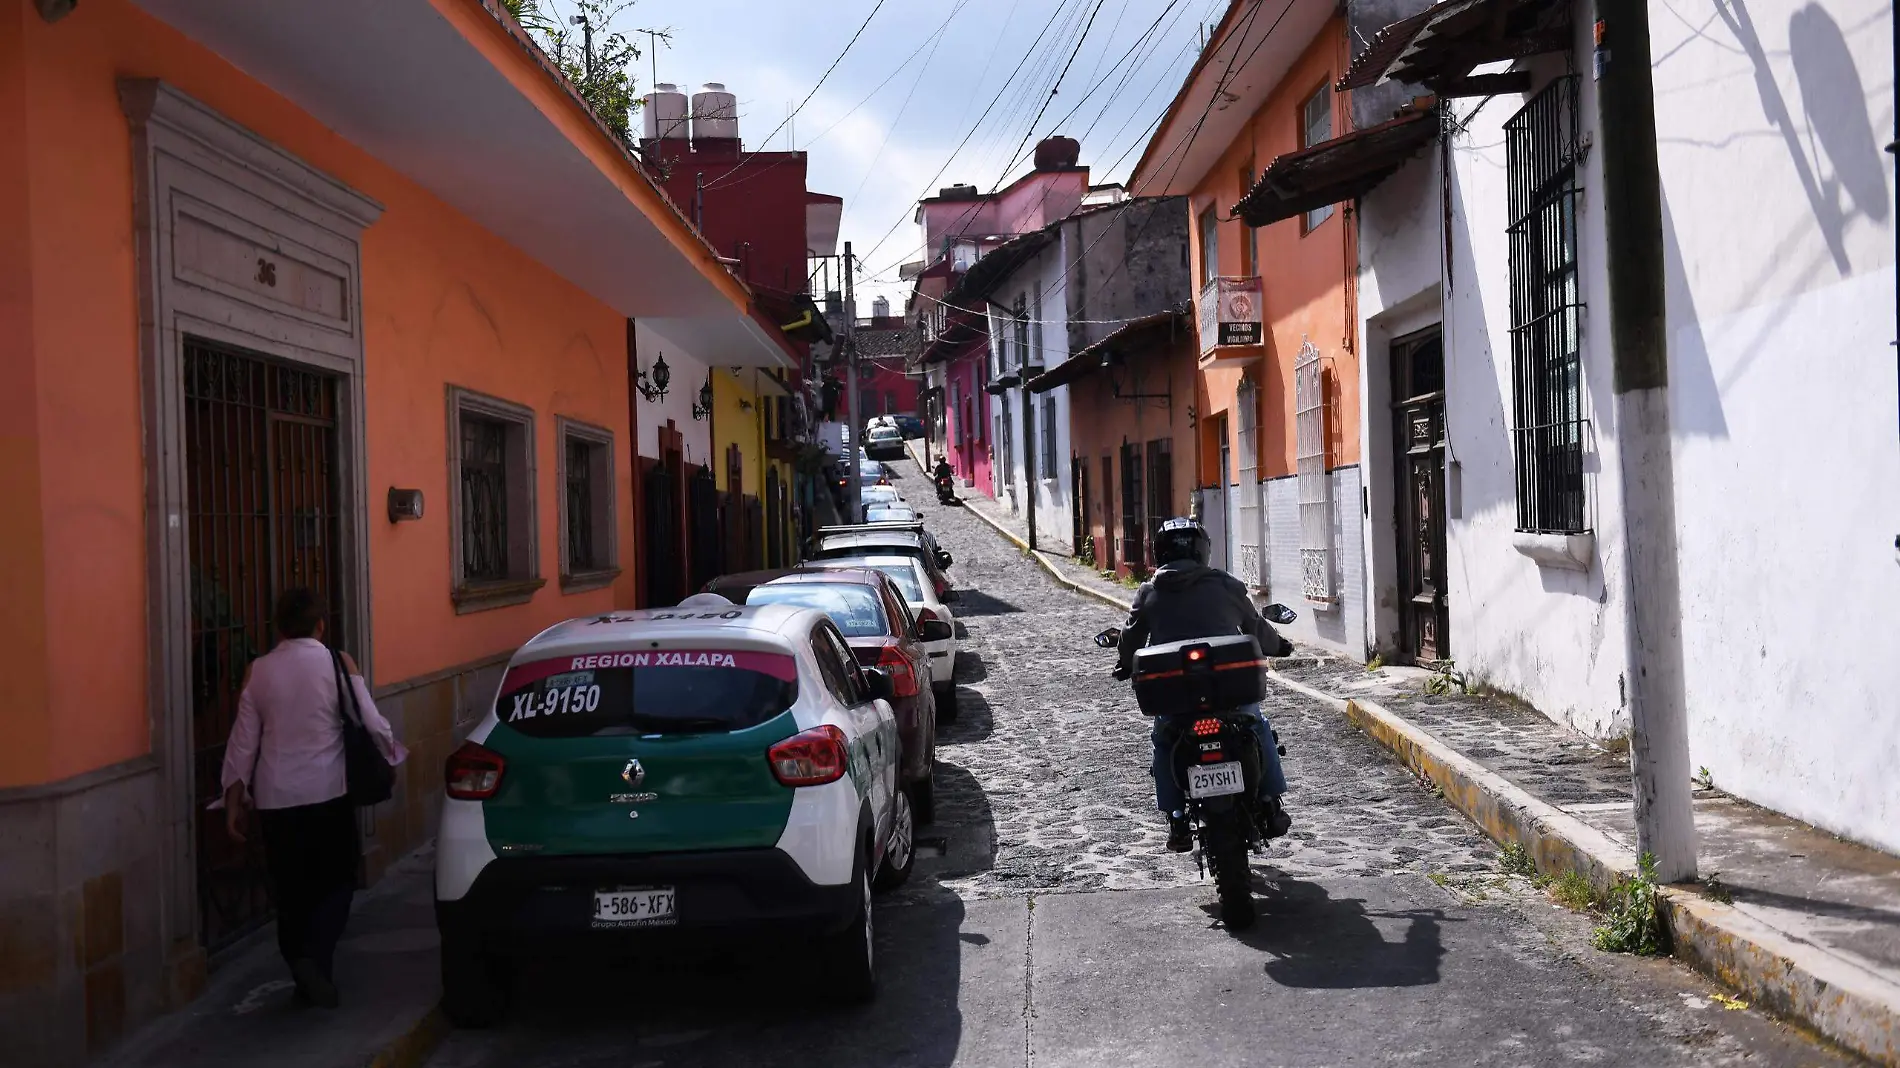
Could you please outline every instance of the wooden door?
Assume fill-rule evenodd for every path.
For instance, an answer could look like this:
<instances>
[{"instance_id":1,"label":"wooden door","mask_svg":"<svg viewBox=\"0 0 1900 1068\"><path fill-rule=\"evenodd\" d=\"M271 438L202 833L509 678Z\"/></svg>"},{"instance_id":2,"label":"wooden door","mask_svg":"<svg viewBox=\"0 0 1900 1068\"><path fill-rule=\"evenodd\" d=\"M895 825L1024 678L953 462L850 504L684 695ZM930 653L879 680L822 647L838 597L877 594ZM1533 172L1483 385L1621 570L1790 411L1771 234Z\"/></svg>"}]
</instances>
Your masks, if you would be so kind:
<instances>
[{"instance_id":1,"label":"wooden door","mask_svg":"<svg viewBox=\"0 0 1900 1068\"><path fill-rule=\"evenodd\" d=\"M1442 340L1437 328L1392 344L1396 511L1401 653L1415 662L1450 659L1446 582L1444 378Z\"/></svg>"}]
</instances>

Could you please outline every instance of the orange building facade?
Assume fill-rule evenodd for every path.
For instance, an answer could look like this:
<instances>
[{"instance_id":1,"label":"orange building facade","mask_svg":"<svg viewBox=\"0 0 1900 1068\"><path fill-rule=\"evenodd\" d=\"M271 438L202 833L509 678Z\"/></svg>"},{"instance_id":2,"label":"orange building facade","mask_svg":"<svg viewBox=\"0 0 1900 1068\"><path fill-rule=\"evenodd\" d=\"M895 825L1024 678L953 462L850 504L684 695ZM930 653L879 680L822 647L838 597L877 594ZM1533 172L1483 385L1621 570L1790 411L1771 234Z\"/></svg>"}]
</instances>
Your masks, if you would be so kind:
<instances>
[{"instance_id":1,"label":"orange building facade","mask_svg":"<svg viewBox=\"0 0 1900 1068\"><path fill-rule=\"evenodd\" d=\"M443 758L487 702L511 649L552 622L632 603L634 409L628 399L628 318L663 312L749 363L775 359L742 323L748 295L498 12L481 0L441 0L367 30L382 15L368 2L339 4L320 33L296 24L316 15L268 6L230 18L173 4L94 0L50 24L30 0L0 1L0 462L10 506L0 513L0 687L0 1020L13 1064L73 1064L109 1046L129 1027L194 995L211 954L269 918L256 858L207 813L245 665L270 647L269 604L284 587L312 585L332 598L331 636L363 664L381 707L413 751L392 801L364 813L367 877L432 833ZM521 239L538 210L459 177L480 157L542 144L549 181L573 178L539 225L592 225L639 245L642 277L618 277L599 255ZM382 46L427 53L487 114L429 113L454 106L356 72L357 100L320 81L329 65ZM389 150L411 137L405 125L436 128L435 163ZM463 135L482 124L496 144Z\"/></svg>"},{"instance_id":2,"label":"orange building facade","mask_svg":"<svg viewBox=\"0 0 1900 1068\"><path fill-rule=\"evenodd\" d=\"M1350 126L1350 95L1332 89L1351 55L1345 24L1332 5L1295 0L1278 26L1260 4L1233 3L1138 163L1129 186L1138 195L1184 195L1191 217L1190 268L1200 300L1202 404L1197 413L1199 510L1215 541L1214 559L1267 599L1283 601L1301 612L1289 635L1364 658L1359 465L1359 355L1356 350L1354 223L1348 204L1331 205L1274 225L1252 229L1233 210L1273 159L1337 136ZM1244 295L1254 311L1234 307L1227 287Z\"/></svg>"}]
</instances>

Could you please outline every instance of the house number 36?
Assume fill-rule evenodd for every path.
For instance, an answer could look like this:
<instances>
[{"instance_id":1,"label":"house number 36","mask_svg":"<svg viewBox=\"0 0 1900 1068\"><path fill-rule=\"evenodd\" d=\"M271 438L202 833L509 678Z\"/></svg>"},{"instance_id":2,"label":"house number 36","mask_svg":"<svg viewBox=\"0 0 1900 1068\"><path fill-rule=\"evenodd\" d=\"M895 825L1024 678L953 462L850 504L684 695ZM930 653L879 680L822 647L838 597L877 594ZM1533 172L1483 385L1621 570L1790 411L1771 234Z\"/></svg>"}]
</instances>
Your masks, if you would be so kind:
<instances>
[{"instance_id":1,"label":"house number 36","mask_svg":"<svg viewBox=\"0 0 1900 1068\"><path fill-rule=\"evenodd\" d=\"M256 282L275 288L277 283L276 272L276 265L268 260L260 257L257 261L257 267Z\"/></svg>"}]
</instances>

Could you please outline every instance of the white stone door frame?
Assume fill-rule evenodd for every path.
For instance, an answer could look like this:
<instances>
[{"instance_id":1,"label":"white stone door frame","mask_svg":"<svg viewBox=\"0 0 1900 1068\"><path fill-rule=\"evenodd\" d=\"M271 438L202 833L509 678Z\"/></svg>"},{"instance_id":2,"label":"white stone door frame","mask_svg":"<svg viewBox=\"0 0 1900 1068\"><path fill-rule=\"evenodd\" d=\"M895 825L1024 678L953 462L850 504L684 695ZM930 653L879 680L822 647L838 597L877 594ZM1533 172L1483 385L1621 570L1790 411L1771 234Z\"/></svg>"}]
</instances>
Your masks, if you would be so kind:
<instances>
[{"instance_id":1,"label":"white stone door frame","mask_svg":"<svg viewBox=\"0 0 1900 1068\"><path fill-rule=\"evenodd\" d=\"M118 93L132 131L141 379L146 486L150 720L162 802L163 932L166 945L197 941L199 923L192 754L191 674L188 645L191 603L182 348L186 334L241 347L299 367L337 375L341 616L368 673L370 642L360 238L383 207L161 81L121 80Z\"/></svg>"}]
</instances>

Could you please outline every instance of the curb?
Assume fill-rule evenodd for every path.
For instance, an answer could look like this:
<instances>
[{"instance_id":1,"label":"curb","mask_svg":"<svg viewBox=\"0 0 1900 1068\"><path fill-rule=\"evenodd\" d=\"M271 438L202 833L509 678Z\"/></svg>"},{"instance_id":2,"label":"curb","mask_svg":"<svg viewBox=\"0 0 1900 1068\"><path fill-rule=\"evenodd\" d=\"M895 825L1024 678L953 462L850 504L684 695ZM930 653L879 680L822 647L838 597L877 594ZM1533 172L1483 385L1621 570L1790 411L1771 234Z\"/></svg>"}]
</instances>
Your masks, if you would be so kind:
<instances>
[{"instance_id":1,"label":"curb","mask_svg":"<svg viewBox=\"0 0 1900 1068\"><path fill-rule=\"evenodd\" d=\"M1831 1041L1883 1065L1900 1065L1900 987L1772 928L1735 907L1703 897L1696 889L1680 886L1659 887L1676 957L1743 995L1764 1011L1811 1028ZM1521 844L1542 873L1577 871L1601 892L1636 871L1635 852L1456 751L1423 730L1371 701L1339 698L1269 670L1266 677L1277 685L1339 709L1352 724L1396 755L1404 765L1442 789L1446 798L1498 844Z\"/></svg>"},{"instance_id":2,"label":"curb","mask_svg":"<svg viewBox=\"0 0 1900 1068\"><path fill-rule=\"evenodd\" d=\"M1026 541L992 518L965 504L965 511L977 518L1020 549L1031 556L1056 583L1071 591L1087 596L1124 611L1132 611L1132 602L1122 600L1104 592L1074 581L1062 573L1057 565L1039 550L1032 550Z\"/></svg>"},{"instance_id":3,"label":"curb","mask_svg":"<svg viewBox=\"0 0 1900 1068\"><path fill-rule=\"evenodd\" d=\"M438 1006L433 1006L403 1033L392 1040L368 1062L367 1068L419 1068L433 1053L450 1031L450 1025Z\"/></svg>"}]
</instances>

